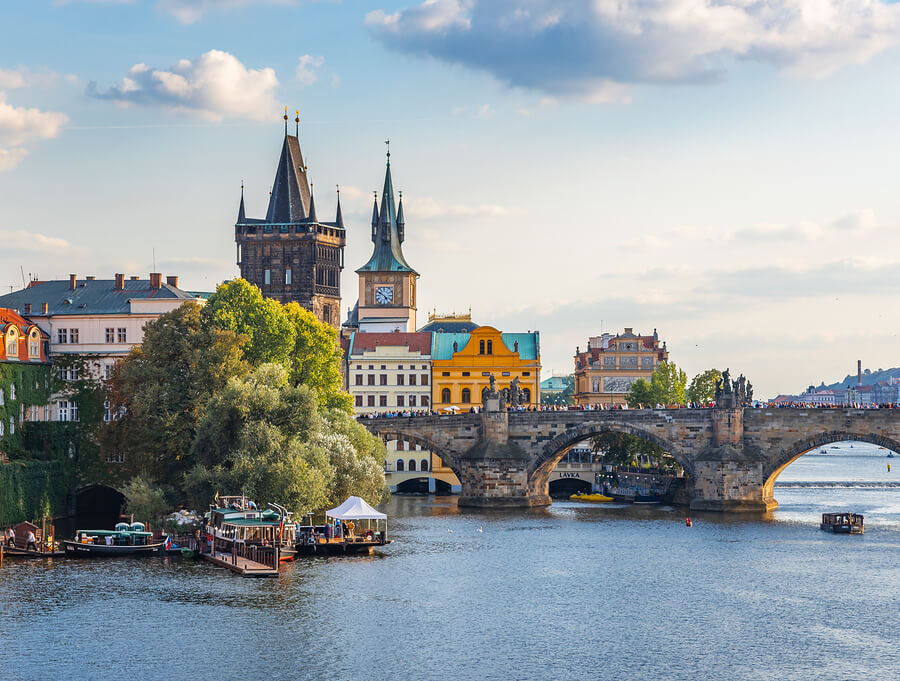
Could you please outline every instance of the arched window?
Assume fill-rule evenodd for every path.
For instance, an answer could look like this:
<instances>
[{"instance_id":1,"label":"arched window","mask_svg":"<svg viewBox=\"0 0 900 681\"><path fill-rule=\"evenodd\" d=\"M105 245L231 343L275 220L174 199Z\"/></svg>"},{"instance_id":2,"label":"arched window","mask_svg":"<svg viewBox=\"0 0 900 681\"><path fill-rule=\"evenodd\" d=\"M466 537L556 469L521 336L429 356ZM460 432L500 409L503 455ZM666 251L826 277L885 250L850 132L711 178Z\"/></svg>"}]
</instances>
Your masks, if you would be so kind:
<instances>
[{"instance_id":1,"label":"arched window","mask_svg":"<svg viewBox=\"0 0 900 681\"><path fill-rule=\"evenodd\" d=\"M397 459L396 464L396 471L401 472L405 471L404 470L404 460L402 459Z\"/></svg>"},{"instance_id":2,"label":"arched window","mask_svg":"<svg viewBox=\"0 0 900 681\"><path fill-rule=\"evenodd\" d=\"M488 340L487 343L487 353L488 355L492 355L492 340Z\"/></svg>"},{"instance_id":3,"label":"arched window","mask_svg":"<svg viewBox=\"0 0 900 681\"><path fill-rule=\"evenodd\" d=\"M414 459L410 459L408 463L408 470L411 471L416 471L416 462Z\"/></svg>"},{"instance_id":4,"label":"arched window","mask_svg":"<svg viewBox=\"0 0 900 681\"><path fill-rule=\"evenodd\" d=\"M523 390L525 403L531 403L531 392L529 388L524 388Z\"/></svg>"},{"instance_id":5,"label":"arched window","mask_svg":"<svg viewBox=\"0 0 900 681\"><path fill-rule=\"evenodd\" d=\"M40 335L37 329L32 329L29 336L29 357L40 357Z\"/></svg>"},{"instance_id":6,"label":"arched window","mask_svg":"<svg viewBox=\"0 0 900 681\"><path fill-rule=\"evenodd\" d=\"M7 358L17 357L18 353L18 336L15 327L11 327L7 333L6 352Z\"/></svg>"},{"instance_id":7,"label":"arched window","mask_svg":"<svg viewBox=\"0 0 900 681\"><path fill-rule=\"evenodd\" d=\"M469 388L463 388L461 395L461 403L471 403L471 392Z\"/></svg>"},{"instance_id":8,"label":"arched window","mask_svg":"<svg viewBox=\"0 0 900 681\"><path fill-rule=\"evenodd\" d=\"M427 459L422 459L420 463L420 470L423 471L428 471L429 467L429 464Z\"/></svg>"},{"instance_id":9,"label":"arched window","mask_svg":"<svg viewBox=\"0 0 900 681\"><path fill-rule=\"evenodd\" d=\"M451 403L451 392L449 388L444 388L441 393L441 399L443 403Z\"/></svg>"},{"instance_id":10,"label":"arched window","mask_svg":"<svg viewBox=\"0 0 900 681\"><path fill-rule=\"evenodd\" d=\"M479 344L479 354L484 355L485 353L485 341L480 339Z\"/></svg>"}]
</instances>

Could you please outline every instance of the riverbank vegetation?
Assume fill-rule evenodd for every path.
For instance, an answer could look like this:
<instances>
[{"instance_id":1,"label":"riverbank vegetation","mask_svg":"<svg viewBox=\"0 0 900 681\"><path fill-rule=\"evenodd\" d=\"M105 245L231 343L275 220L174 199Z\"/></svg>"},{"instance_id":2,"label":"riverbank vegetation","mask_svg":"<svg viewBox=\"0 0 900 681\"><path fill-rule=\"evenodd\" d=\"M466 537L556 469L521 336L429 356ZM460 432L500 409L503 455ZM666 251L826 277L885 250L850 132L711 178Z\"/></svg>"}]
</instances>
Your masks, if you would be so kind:
<instances>
[{"instance_id":1,"label":"riverbank vegetation","mask_svg":"<svg viewBox=\"0 0 900 681\"><path fill-rule=\"evenodd\" d=\"M300 514L337 504L352 492L375 505L385 497L384 444L354 421L349 395L341 391L340 356L336 332L295 303L285 305L263 297L259 289L240 279L220 285L204 307L190 302L146 325L143 346L135 347L110 380L110 407L118 417L101 431L101 457L125 458L115 473L132 509L159 514L179 504L203 509L215 493L244 493L262 502L275 501ZM165 499L169 508L162 508L158 500Z\"/></svg>"}]
</instances>

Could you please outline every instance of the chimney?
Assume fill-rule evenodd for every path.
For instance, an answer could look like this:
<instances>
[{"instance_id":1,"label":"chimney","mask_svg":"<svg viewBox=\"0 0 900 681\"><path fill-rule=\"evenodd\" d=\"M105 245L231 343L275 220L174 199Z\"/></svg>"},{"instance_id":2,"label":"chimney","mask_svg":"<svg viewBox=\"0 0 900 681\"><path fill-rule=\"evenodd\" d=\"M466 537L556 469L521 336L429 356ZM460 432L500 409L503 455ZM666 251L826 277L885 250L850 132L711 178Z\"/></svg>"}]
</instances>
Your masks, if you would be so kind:
<instances>
[{"instance_id":1,"label":"chimney","mask_svg":"<svg viewBox=\"0 0 900 681\"><path fill-rule=\"evenodd\" d=\"M862 375L861 360L858 360L858 386L862 386Z\"/></svg>"},{"instance_id":2,"label":"chimney","mask_svg":"<svg viewBox=\"0 0 900 681\"><path fill-rule=\"evenodd\" d=\"M150 276L150 287L152 290L161 289L161 273L150 273L149 278Z\"/></svg>"},{"instance_id":3,"label":"chimney","mask_svg":"<svg viewBox=\"0 0 900 681\"><path fill-rule=\"evenodd\" d=\"M166 283L170 286L177 288L178 286L178 276L168 275L166 278Z\"/></svg>"},{"instance_id":4,"label":"chimney","mask_svg":"<svg viewBox=\"0 0 900 681\"><path fill-rule=\"evenodd\" d=\"M69 277L69 286L70 290L75 290L76 288L76 281L77 279L76 274L70 274Z\"/></svg>"},{"instance_id":5,"label":"chimney","mask_svg":"<svg viewBox=\"0 0 900 681\"><path fill-rule=\"evenodd\" d=\"M93 281L95 280L95 276L91 275L93 276L86 276L86 280L89 281Z\"/></svg>"},{"instance_id":6,"label":"chimney","mask_svg":"<svg viewBox=\"0 0 900 681\"><path fill-rule=\"evenodd\" d=\"M25 303L24 306L24 314L29 315L32 313L32 304L30 303Z\"/></svg>"},{"instance_id":7,"label":"chimney","mask_svg":"<svg viewBox=\"0 0 900 681\"><path fill-rule=\"evenodd\" d=\"M49 305L46 301L42 303L41 313L44 315L48 315L49 311Z\"/></svg>"},{"instance_id":8,"label":"chimney","mask_svg":"<svg viewBox=\"0 0 900 681\"><path fill-rule=\"evenodd\" d=\"M125 275L122 273L115 273L115 290L124 290L124 281Z\"/></svg>"}]
</instances>

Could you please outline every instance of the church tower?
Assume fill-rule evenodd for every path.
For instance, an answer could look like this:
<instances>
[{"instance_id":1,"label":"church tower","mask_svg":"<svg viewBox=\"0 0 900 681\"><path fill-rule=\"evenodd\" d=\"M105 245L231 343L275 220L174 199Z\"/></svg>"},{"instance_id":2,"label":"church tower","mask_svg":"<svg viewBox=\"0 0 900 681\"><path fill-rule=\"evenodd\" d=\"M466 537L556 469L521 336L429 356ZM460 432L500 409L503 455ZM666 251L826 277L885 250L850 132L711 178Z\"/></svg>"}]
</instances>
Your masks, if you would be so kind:
<instances>
[{"instance_id":1,"label":"church tower","mask_svg":"<svg viewBox=\"0 0 900 681\"><path fill-rule=\"evenodd\" d=\"M405 238L405 226L401 192L399 204L395 206L389 151L388 150L385 179L380 208L376 197L372 215L371 236L374 245L373 252L368 262L357 270L359 287L357 308L351 314L359 331L388 332L416 332L416 283L419 275L406 261L402 251L402 244Z\"/></svg>"},{"instance_id":2,"label":"church tower","mask_svg":"<svg viewBox=\"0 0 900 681\"><path fill-rule=\"evenodd\" d=\"M237 261L241 277L260 288L264 295L283 303L296 302L313 313L320 321L338 327L341 307L340 276L344 263L345 231L338 194L335 222L325 222L317 218L315 203L299 143L299 113L295 119L295 136L288 135L288 116L285 110L285 136L265 219L246 218L243 187L235 230L235 241L237 245Z\"/></svg>"}]
</instances>

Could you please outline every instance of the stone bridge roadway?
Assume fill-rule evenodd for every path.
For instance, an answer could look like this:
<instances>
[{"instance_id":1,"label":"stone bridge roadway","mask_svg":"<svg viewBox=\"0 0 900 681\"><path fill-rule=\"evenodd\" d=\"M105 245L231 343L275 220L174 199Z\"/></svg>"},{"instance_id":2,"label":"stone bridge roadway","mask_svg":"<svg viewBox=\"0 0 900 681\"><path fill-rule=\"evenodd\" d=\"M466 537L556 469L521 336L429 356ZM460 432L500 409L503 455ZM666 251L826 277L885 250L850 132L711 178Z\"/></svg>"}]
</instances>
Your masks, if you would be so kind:
<instances>
[{"instance_id":1,"label":"stone bridge roadway","mask_svg":"<svg viewBox=\"0 0 900 681\"><path fill-rule=\"evenodd\" d=\"M900 410L818 409L737 409L700 409L593 411L497 412L437 416L361 418L360 423L386 440L400 439L433 450L462 482L460 505L483 507L515 507L549 505L548 479L551 472L570 446L595 434L610 431L633 434L662 446L685 468L688 479L682 498L693 510L760 511L778 507L773 495L774 481L786 466L803 454L822 445L843 440L865 441L900 452Z\"/></svg>"}]
</instances>

